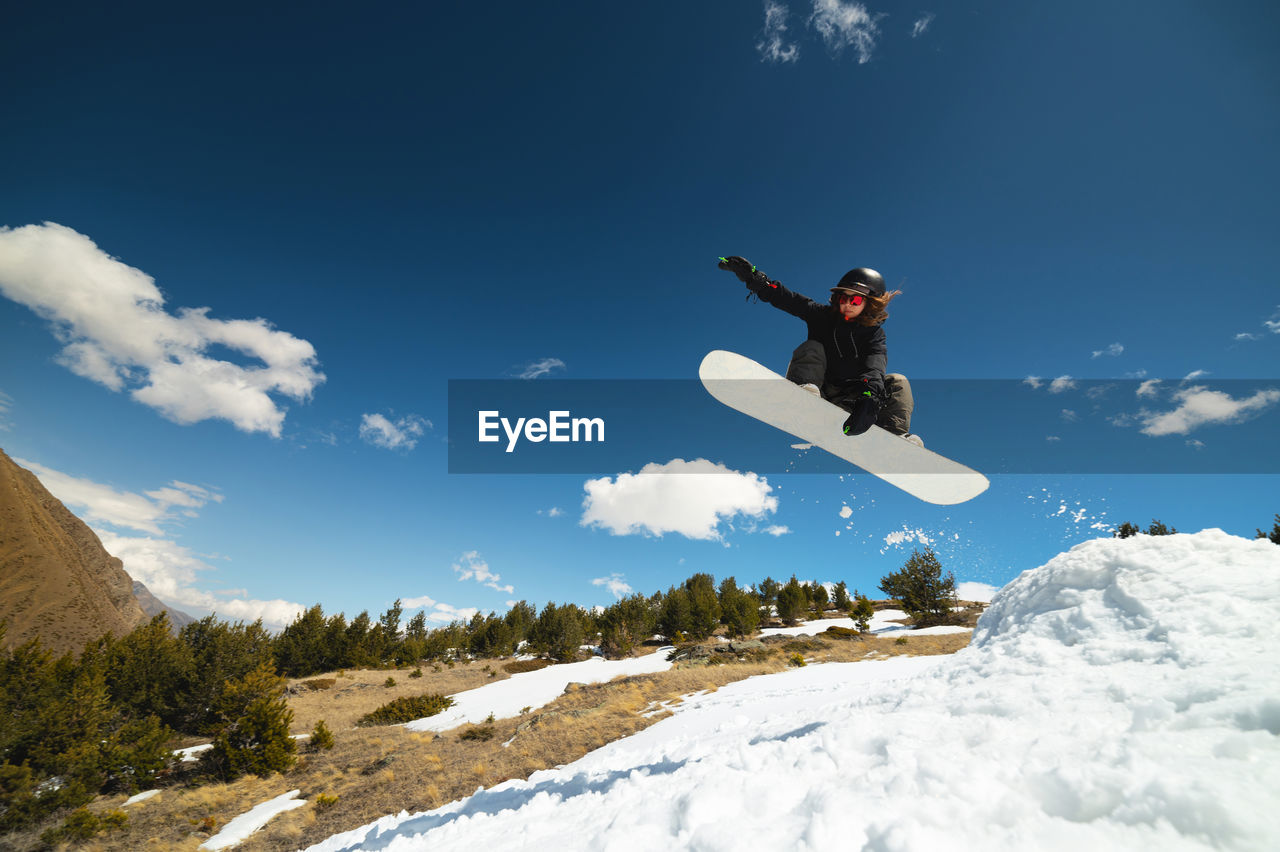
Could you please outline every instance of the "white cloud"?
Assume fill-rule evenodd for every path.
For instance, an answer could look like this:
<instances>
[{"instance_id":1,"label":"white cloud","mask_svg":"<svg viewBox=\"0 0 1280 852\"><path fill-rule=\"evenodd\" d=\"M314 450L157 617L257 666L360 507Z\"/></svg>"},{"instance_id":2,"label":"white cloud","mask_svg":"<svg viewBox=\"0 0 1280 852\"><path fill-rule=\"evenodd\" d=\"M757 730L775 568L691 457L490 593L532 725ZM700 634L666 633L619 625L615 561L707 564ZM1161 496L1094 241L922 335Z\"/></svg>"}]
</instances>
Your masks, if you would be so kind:
<instances>
[{"instance_id":1,"label":"white cloud","mask_svg":"<svg viewBox=\"0 0 1280 852\"><path fill-rule=\"evenodd\" d=\"M859 3L839 0L814 0L812 14L808 22L821 36L828 49L837 54L850 46L857 52L859 65L870 61L879 32L875 19L869 14L865 6Z\"/></svg>"},{"instance_id":2,"label":"white cloud","mask_svg":"<svg viewBox=\"0 0 1280 852\"><path fill-rule=\"evenodd\" d=\"M535 379L547 375L556 370L562 370L566 368L565 362L557 358L545 358L520 368L516 377L520 379Z\"/></svg>"},{"instance_id":3,"label":"white cloud","mask_svg":"<svg viewBox=\"0 0 1280 852\"><path fill-rule=\"evenodd\" d=\"M424 596L404 598L401 599L401 605L404 610L409 610L434 607L437 603L435 599L429 596Z\"/></svg>"},{"instance_id":4,"label":"white cloud","mask_svg":"<svg viewBox=\"0 0 1280 852\"><path fill-rule=\"evenodd\" d=\"M1234 339L1238 341L1255 341L1261 339L1263 335L1252 333L1243 332L1236 334ZM1280 327L1280 322L1276 324Z\"/></svg>"},{"instance_id":5,"label":"white cloud","mask_svg":"<svg viewBox=\"0 0 1280 852\"><path fill-rule=\"evenodd\" d=\"M785 43L785 35L788 29L786 22L789 12L788 7L772 0L765 0L765 24L761 40L756 45L757 50L761 55L763 61L782 63L799 61L799 48L795 42Z\"/></svg>"},{"instance_id":6,"label":"white cloud","mask_svg":"<svg viewBox=\"0 0 1280 852\"><path fill-rule=\"evenodd\" d=\"M596 578L591 580L592 585L597 586L605 586L616 598L620 600L633 592L632 587L626 583L621 574L614 573L608 577Z\"/></svg>"},{"instance_id":7,"label":"white cloud","mask_svg":"<svg viewBox=\"0 0 1280 852\"><path fill-rule=\"evenodd\" d=\"M1209 371L1204 370L1195 370L1183 377L1182 381L1187 382L1194 381L1204 377L1210 374Z\"/></svg>"},{"instance_id":8,"label":"white cloud","mask_svg":"<svg viewBox=\"0 0 1280 852\"><path fill-rule=\"evenodd\" d=\"M1075 389L1077 386L1076 380L1067 374L1054 379L1049 386L1049 392L1055 394L1065 392L1065 391Z\"/></svg>"},{"instance_id":9,"label":"white cloud","mask_svg":"<svg viewBox=\"0 0 1280 852\"><path fill-rule=\"evenodd\" d=\"M25 459L13 459L17 464L33 472L49 492L65 504L78 510L77 514L90 523L103 523L154 535L164 535L160 524L174 520L173 506L188 510L199 508L211 500L219 502L223 499L221 495L200 487L176 481L166 487L141 494L121 490L87 479L72 476Z\"/></svg>"},{"instance_id":10,"label":"white cloud","mask_svg":"<svg viewBox=\"0 0 1280 852\"><path fill-rule=\"evenodd\" d=\"M13 402L12 398L0 390L0 431L8 431L11 427L8 421L8 415Z\"/></svg>"},{"instance_id":11,"label":"white cloud","mask_svg":"<svg viewBox=\"0 0 1280 852\"><path fill-rule=\"evenodd\" d=\"M1036 376L1028 376L1023 380L1023 384L1030 386L1033 390L1037 390L1045 384L1040 377Z\"/></svg>"},{"instance_id":12,"label":"white cloud","mask_svg":"<svg viewBox=\"0 0 1280 852\"><path fill-rule=\"evenodd\" d=\"M14 459L19 465L34 472L50 493L90 524L108 553L120 559L130 577L143 583L157 597L175 608L215 612L224 619L251 621L261 618L271 629L283 628L304 610L300 604L283 600L260 600L229 596L231 591L211 592L196 587L198 572L215 569L185 546L166 538L162 525L175 521L175 507L185 517L195 517L195 511L210 502L221 502L224 496L211 489L176 480L163 487L138 494L67 474L24 459ZM103 528L102 524L148 534L144 536L125 535Z\"/></svg>"},{"instance_id":13,"label":"white cloud","mask_svg":"<svg viewBox=\"0 0 1280 852\"><path fill-rule=\"evenodd\" d=\"M208 317L209 307L181 308L175 316L165 308L163 295L150 276L107 255L87 237L59 224L48 223L17 228L0 228L0 294L31 309L52 323L56 337L64 344L59 361L71 371L117 392L128 390L134 399L157 410L164 416L183 425L210 419L226 419L245 432L264 432L279 438L286 413L272 394L304 401L324 379L311 343L274 328L266 319L224 320ZM207 355L215 345L232 350L258 363L241 365Z\"/></svg>"},{"instance_id":14,"label":"white cloud","mask_svg":"<svg viewBox=\"0 0 1280 852\"><path fill-rule=\"evenodd\" d=\"M480 611L475 607L456 607L441 603L436 603L430 612L426 614L426 621L441 623L447 623L455 621L466 623Z\"/></svg>"},{"instance_id":15,"label":"white cloud","mask_svg":"<svg viewBox=\"0 0 1280 852\"><path fill-rule=\"evenodd\" d=\"M1095 359L1103 356L1116 357L1124 353L1124 346L1119 343L1114 343L1101 350L1097 350L1092 352L1091 358Z\"/></svg>"},{"instance_id":16,"label":"white cloud","mask_svg":"<svg viewBox=\"0 0 1280 852\"><path fill-rule=\"evenodd\" d=\"M251 622L260 618L268 628L279 630L292 622L305 608L299 603L279 599L265 600L229 596L240 592L210 592L196 587L197 572L214 569L190 549L173 541L148 537L121 536L108 531L95 529L105 549L121 560L127 573L144 584L157 597L178 609L216 612L218 617L226 620Z\"/></svg>"},{"instance_id":17,"label":"white cloud","mask_svg":"<svg viewBox=\"0 0 1280 852\"><path fill-rule=\"evenodd\" d=\"M777 538L791 533L790 528L784 525L773 525L767 527L762 531Z\"/></svg>"},{"instance_id":18,"label":"white cloud","mask_svg":"<svg viewBox=\"0 0 1280 852\"><path fill-rule=\"evenodd\" d=\"M1158 379L1152 379L1141 382L1136 392L1137 397L1142 398L1154 398L1158 396L1159 392L1159 387L1162 382Z\"/></svg>"},{"instance_id":19,"label":"white cloud","mask_svg":"<svg viewBox=\"0 0 1280 852\"><path fill-rule=\"evenodd\" d=\"M1280 401L1280 390L1262 390L1245 399L1235 399L1223 392L1210 390L1200 385L1179 390L1173 395L1178 408L1165 412L1143 412L1140 416L1143 423L1142 433L1150 436L1184 435L1203 425L1237 423L1257 414Z\"/></svg>"},{"instance_id":20,"label":"white cloud","mask_svg":"<svg viewBox=\"0 0 1280 852\"><path fill-rule=\"evenodd\" d=\"M487 563L481 559L477 551L471 551L464 554L459 561L452 566L460 581L474 580L492 589L510 594L515 593L512 585L502 585L500 575L492 572Z\"/></svg>"},{"instance_id":21,"label":"white cloud","mask_svg":"<svg viewBox=\"0 0 1280 852\"><path fill-rule=\"evenodd\" d=\"M556 518L563 515L564 511L558 507L552 507L551 509L545 510L537 510L538 515L544 515L551 518Z\"/></svg>"},{"instance_id":22,"label":"white cloud","mask_svg":"<svg viewBox=\"0 0 1280 852\"><path fill-rule=\"evenodd\" d=\"M689 461L675 459L664 464L649 463L637 474L620 474L615 478L606 477L586 481L582 525L601 527L616 535L647 534L660 537L673 532L695 540L722 540L721 523L740 515L757 520L777 510L778 500L770 494L772 488L765 479L753 473L741 473L704 459Z\"/></svg>"},{"instance_id":23,"label":"white cloud","mask_svg":"<svg viewBox=\"0 0 1280 852\"><path fill-rule=\"evenodd\" d=\"M360 438L373 446L388 449L398 449L411 450L416 447L417 439L421 437L427 429L432 428L432 423L424 418L411 414L393 421L383 414L363 414L359 432Z\"/></svg>"},{"instance_id":24,"label":"white cloud","mask_svg":"<svg viewBox=\"0 0 1280 852\"><path fill-rule=\"evenodd\" d=\"M1069 409L1063 409L1060 414L1061 418L1064 422L1078 422L1080 418L1079 414L1073 410Z\"/></svg>"},{"instance_id":25,"label":"white cloud","mask_svg":"<svg viewBox=\"0 0 1280 852\"><path fill-rule=\"evenodd\" d=\"M1046 436L1046 441L1052 443L1059 442L1062 440L1060 436L1052 435Z\"/></svg>"},{"instance_id":26,"label":"white cloud","mask_svg":"<svg viewBox=\"0 0 1280 852\"><path fill-rule=\"evenodd\" d=\"M936 17L935 13L929 12L920 17L913 23L911 35L912 38L917 38L925 33Z\"/></svg>"}]
</instances>

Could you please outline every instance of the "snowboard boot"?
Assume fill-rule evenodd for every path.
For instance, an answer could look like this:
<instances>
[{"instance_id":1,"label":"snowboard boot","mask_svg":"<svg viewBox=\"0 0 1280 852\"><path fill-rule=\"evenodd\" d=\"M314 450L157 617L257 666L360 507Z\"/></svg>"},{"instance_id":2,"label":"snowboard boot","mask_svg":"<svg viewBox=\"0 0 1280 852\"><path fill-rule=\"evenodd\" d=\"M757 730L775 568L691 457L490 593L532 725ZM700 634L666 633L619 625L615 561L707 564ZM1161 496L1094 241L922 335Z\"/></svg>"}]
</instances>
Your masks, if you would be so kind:
<instances>
[{"instance_id":1,"label":"snowboard boot","mask_svg":"<svg viewBox=\"0 0 1280 852\"><path fill-rule=\"evenodd\" d=\"M920 437L911 433L907 433L900 436L905 440L923 449L924 447L924 443Z\"/></svg>"}]
</instances>

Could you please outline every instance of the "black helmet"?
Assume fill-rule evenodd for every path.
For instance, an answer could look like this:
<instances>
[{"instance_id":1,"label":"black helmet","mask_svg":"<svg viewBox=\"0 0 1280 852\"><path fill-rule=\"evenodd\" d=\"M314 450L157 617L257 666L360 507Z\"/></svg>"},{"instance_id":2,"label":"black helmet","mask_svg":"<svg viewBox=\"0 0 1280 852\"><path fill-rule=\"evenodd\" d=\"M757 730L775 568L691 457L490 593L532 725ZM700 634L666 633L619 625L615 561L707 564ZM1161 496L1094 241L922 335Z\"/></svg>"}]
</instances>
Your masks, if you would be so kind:
<instances>
[{"instance_id":1,"label":"black helmet","mask_svg":"<svg viewBox=\"0 0 1280 852\"><path fill-rule=\"evenodd\" d=\"M875 270L868 268L855 268L845 274L831 291L833 297L837 292L859 293L865 295L883 296L885 292L884 278Z\"/></svg>"}]
</instances>

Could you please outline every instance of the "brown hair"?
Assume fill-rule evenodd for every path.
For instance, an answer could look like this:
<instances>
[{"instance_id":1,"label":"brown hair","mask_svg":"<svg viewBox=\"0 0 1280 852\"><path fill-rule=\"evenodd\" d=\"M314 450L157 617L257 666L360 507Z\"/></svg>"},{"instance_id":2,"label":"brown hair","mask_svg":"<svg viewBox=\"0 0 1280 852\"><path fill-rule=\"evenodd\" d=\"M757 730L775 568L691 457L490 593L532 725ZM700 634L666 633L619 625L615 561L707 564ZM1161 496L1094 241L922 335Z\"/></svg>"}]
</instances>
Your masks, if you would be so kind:
<instances>
[{"instance_id":1,"label":"brown hair","mask_svg":"<svg viewBox=\"0 0 1280 852\"><path fill-rule=\"evenodd\" d=\"M854 321L860 325L872 327L882 324L889 316L887 309L891 301L903 292L899 290L894 290L881 295L865 295L865 302L866 306L862 312ZM831 297L831 304L833 308L838 308L837 301L837 294L833 293Z\"/></svg>"}]
</instances>

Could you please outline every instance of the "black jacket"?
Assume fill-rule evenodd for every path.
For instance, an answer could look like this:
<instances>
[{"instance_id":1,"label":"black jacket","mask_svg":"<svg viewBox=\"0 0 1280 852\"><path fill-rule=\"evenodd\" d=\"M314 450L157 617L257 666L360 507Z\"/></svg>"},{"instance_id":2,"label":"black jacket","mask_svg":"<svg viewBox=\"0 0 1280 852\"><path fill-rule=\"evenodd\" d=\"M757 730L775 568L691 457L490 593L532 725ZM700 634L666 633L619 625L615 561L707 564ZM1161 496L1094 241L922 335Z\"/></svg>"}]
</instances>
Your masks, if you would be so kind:
<instances>
[{"instance_id":1,"label":"black jacket","mask_svg":"<svg viewBox=\"0 0 1280 852\"><path fill-rule=\"evenodd\" d=\"M881 326L864 326L855 321L846 321L830 304L823 304L790 290L775 280L754 290L761 300L805 321L808 328L808 339L822 343L826 356L826 382L833 385L865 382L878 396L884 393L884 377L887 370L886 334Z\"/></svg>"}]
</instances>

